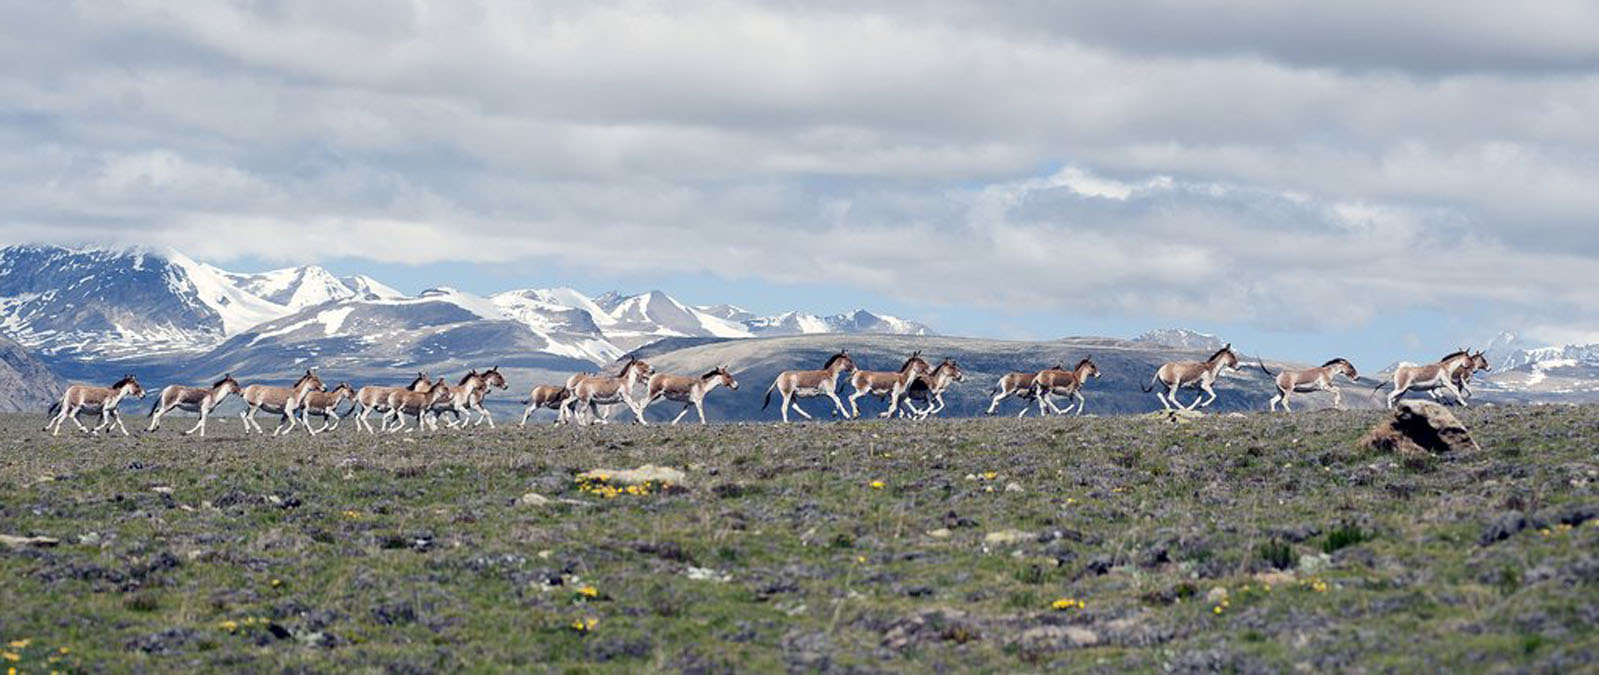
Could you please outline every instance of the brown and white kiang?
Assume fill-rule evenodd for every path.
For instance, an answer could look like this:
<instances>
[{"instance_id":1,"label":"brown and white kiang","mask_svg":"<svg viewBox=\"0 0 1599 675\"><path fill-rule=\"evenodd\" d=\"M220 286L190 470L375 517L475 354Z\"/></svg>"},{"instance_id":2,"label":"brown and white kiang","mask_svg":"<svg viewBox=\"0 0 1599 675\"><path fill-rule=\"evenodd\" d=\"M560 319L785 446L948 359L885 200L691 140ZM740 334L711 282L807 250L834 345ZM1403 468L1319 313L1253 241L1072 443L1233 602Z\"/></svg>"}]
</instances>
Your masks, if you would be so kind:
<instances>
[{"instance_id":1,"label":"brown and white kiang","mask_svg":"<svg viewBox=\"0 0 1599 675\"><path fill-rule=\"evenodd\" d=\"M129 435L117 408L126 397L143 398L146 392L131 373L107 387L76 384L67 387L59 400L50 407L49 412L56 415L45 426L43 430L52 431L52 435L58 435L61 426L69 417L83 433L97 434L102 430L115 425L125 436ZM91 430L85 427L77 417L81 413L100 413L102 422Z\"/></svg>"},{"instance_id":2,"label":"brown and white kiang","mask_svg":"<svg viewBox=\"0 0 1599 675\"><path fill-rule=\"evenodd\" d=\"M381 417L387 418L389 396L396 391L425 391L431 387L431 381L427 372L418 372L417 376L406 387L378 386L369 385L361 387L356 393L354 400L355 404L360 410L359 415L353 415L357 428L374 434L378 431L370 423L368 416L374 412L382 413Z\"/></svg>"},{"instance_id":3,"label":"brown and white kiang","mask_svg":"<svg viewBox=\"0 0 1599 675\"><path fill-rule=\"evenodd\" d=\"M228 373L222 378L209 387L191 387L180 385L170 385L162 389L150 412L151 421L146 432L154 432L159 426L160 420L168 413L175 409L198 413L200 417L193 427L183 433L187 435L197 432L204 437L207 422L211 414L228 396L242 394L241 385Z\"/></svg>"},{"instance_id":4,"label":"brown and white kiang","mask_svg":"<svg viewBox=\"0 0 1599 675\"><path fill-rule=\"evenodd\" d=\"M1340 357L1329 360L1320 367L1298 370L1285 370L1274 375L1261 362L1260 367L1267 375L1273 377L1277 392L1275 396L1270 400L1269 409L1274 412L1280 402L1285 412L1290 412L1289 399L1292 393L1306 393L1320 391L1330 391L1334 396L1333 404L1334 408L1342 408L1341 390L1335 385L1334 376L1341 374L1353 384L1359 379L1357 369L1346 359Z\"/></svg>"},{"instance_id":5,"label":"brown and white kiang","mask_svg":"<svg viewBox=\"0 0 1599 675\"><path fill-rule=\"evenodd\" d=\"M653 369L645 362L630 355L617 376L601 375L580 375L568 380L572 395L563 406L581 427L591 423L598 417L598 406L624 403L634 414L637 421L642 425L647 423L643 416L640 402L634 397L633 388L653 374ZM588 413L587 422L583 416L585 409Z\"/></svg>"},{"instance_id":6,"label":"brown and white kiang","mask_svg":"<svg viewBox=\"0 0 1599 675\"><path fill-rule=\"evenodd\" d=\"M1158 369L1150 384L1142 387L1145 393L1154 391L1165 409L1169 411L1175 409L1189 410L1210 405L1218 396L1211 386L1220 376L1224 368L1237 370L1239 362L1238 356L1228 343L1204 362L1187 361L1167 362ZM1177 401L1177 392L1184 388L1196 388L1201 391L1193 403L1185 407Z\"/></svg>"},{"instance_id":7,"label":"brown and white kiang","mask_svg":"<svg viewBox=\"0 0 1599 675\"><path fill-rule=\"evenodd\" d=\"M1435 397L1434 390L1442 390L1448 393L1463 406L1467 405L1465 399L1456 383L1454 373L1463 368L1469 368L1472 364L1472 357L1468 350L1463 348L1445 356L1435 363L1420 365L1402 364L1395 368L1389 379L1380 383L1372 390L1373 395L1383 387L1391 385L1393 389L1387 397L1387 405L1390 409L1395 407L1399 398L1407 391L1424 391Z\"/></svg>"},{"instance_id":8,"label":"brown and white kiang","mask_svg":"<svg viewBox=\"0 0 1599 675\"><path fill-rule=\"evenodd\" d=\"M647 395L640 409L645 409L654 402L663 398L671 401L683 403L683 408L670 424L676 425L691 408L696 410L702 425L707 423L704 411L704 400L706 395L718 386L724 386L733 391L738 390L738 384L726 365L722 365L698 377L686 376L658 373L651 376L647 384Z\"/></svg>"},{"instance_id":9,"label":"brown and white kiang","mask_svg":"<svg viewBox=\"0 0 1599 675\"><path fill-rule=\"evenodd\" d=\"M826 396L833 401L838 415L850 417L837 393L837 378L841 373L855 371L856 365L845 349L828 358L821 370L782 371L765 393L762 410L768 408L774 389L781 397L780 411L783 423L789 422L788 412L790 408L808 420L814 418L798 405L798 399L822 396Z\"/></svg>"},{"instance_id":10,"label":"brown and white kiang","mask_svg":"<svg viewBox=\"0 0 1599 675\"><path fill-rule=\"evenodd\" d=\"M240 395L249 409L240 413L247 435L252 429L264 434L264 430L254 419L257 412L264 410L270 414L280 414L280 420L272 435L277 436L292 430L298 422L296 414L306 395L313 391L325 391L325 386L313 369L309 369L290 387L253 384L244 388Z\"/></svg>"}]
</instances>

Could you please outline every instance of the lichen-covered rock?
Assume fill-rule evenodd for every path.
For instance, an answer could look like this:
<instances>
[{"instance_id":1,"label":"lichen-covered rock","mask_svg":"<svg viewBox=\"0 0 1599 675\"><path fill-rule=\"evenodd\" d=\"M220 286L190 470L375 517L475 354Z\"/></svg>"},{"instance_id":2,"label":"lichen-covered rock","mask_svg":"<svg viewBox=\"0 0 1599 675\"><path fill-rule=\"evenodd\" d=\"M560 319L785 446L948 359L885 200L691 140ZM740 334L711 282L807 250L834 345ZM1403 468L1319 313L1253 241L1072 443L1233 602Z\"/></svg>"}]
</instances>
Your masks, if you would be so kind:
<instances>
[{"instance_id":1,"label":"lichen-covered rock","mask_svg":"<svg viewBox=\"0 0 1599 675\"><path fill-rule=\"evenodd\" d=\"M595 469L581 473L578 477L593 480L599 480L614 485L640 485L648 483L665 484L688 487L689 479L684 471L673 468L647 464L634 469L621 470L605 469Z\"/></svg>"},{"instance_id":2,"label":"lichen-covered rock","mask_svg":"<svg viewBox=\"0 0 1599 675\"><path fill-rule=\"evenodd\" d=\"M1407 454L1461 452L1480 449L1463 424L1445 407L1435 402L1423 400L1400 401L1391 417L1368 432L1360 441L1360 445L1372 450Z\"/></svg>"}]
</instances>

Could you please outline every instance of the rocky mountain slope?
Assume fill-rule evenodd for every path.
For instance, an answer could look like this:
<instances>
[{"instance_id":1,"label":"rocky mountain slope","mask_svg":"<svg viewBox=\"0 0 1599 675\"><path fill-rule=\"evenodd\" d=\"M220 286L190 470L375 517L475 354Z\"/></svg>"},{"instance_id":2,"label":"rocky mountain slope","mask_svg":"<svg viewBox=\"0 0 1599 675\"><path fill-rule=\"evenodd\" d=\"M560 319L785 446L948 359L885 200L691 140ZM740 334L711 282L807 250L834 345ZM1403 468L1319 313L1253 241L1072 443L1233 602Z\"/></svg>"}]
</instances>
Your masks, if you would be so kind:
<instances>
[{"instance_id":1,"label":"rocky mountain slope","mask_svg":"<svg viewBox=\"0 0 1599 675\"><path fill-rule=\"evenodd\" d=\"M65 383L30 352L14 341L0 336L0 412L38 412L48 407L63 390Z\"/></svg>"}]
</instances>

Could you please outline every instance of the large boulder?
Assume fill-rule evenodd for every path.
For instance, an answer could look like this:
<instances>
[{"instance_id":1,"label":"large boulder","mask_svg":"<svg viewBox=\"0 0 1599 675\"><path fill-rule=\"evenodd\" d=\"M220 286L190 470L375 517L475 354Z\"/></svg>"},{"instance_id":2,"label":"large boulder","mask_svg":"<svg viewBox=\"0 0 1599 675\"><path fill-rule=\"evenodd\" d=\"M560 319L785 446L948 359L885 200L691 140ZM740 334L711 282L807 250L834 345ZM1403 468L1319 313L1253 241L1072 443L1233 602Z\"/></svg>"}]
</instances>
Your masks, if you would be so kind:
<instances>
[{"instance_id":1,"label":"large boulder","mask_svg":"<svg viewBox=\"0 0 1599 675\"><path fill-rule=\"evenodd\" d=\"M1360 444L1371 450L1409 454L1459 452L1480 449L1463 424L1445 407L1435 402L1426 400L1406 400L1400 401L1390 417L1372 429L1361 439Z\"/></svg>"}]
</instances>

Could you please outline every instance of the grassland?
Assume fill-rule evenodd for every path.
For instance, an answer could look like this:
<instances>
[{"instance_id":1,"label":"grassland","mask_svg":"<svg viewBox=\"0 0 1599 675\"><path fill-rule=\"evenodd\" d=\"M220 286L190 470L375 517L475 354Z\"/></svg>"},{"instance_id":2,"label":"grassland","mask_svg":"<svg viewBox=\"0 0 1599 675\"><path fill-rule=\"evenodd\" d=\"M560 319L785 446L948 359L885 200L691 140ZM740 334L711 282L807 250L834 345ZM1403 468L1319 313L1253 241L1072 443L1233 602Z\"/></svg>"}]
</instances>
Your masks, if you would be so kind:
<instances>
[{"instance_id":1,"label":"grassland","mask_svg":"<svg viewBox=\"0 0 1599 675\"><path fill-rule=\"evenodd\" d=\"M1451 457L1408 457L1361 452L1354 442L1381 414L1371 411L1210 417L1184 426L1133 418L641 427L507 429L374 440L349 428L314 439L240 439L234 422L204 441L168 431L130 438L43 437L37 416L0 416L0 534L59 538L57 547L0 547L0 635L7 666L20 672L230 670L263 672L612 671L1211 671L1570 671L1599 669L1599 406L1465 410L1482 451ZM674 466L686 477L636 495L578 482L582 470Z\"/></svg>"}]
</instances>

